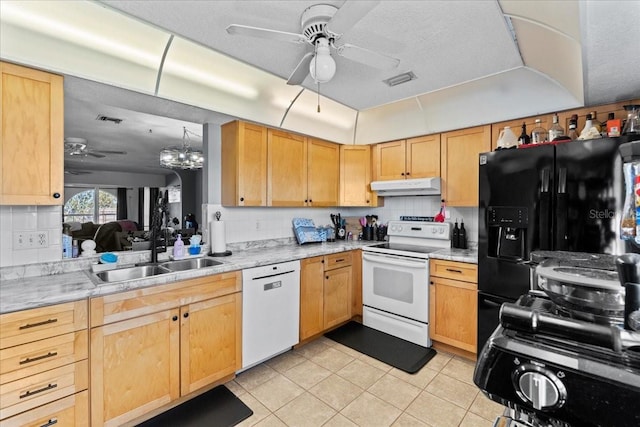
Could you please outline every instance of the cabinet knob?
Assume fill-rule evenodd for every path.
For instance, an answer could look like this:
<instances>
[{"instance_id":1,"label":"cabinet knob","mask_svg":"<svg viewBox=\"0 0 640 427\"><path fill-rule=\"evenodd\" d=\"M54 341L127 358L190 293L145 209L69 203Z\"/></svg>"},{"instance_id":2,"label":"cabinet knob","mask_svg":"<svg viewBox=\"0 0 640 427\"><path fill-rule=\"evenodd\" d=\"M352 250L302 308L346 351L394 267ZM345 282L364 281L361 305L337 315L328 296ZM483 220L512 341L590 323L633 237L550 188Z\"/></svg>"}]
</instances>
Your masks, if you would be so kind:
<instances>
[{"instance_id":1,"label":"cabinet knob","mask_svg":"<svg viewBox=\"0 0 640 427\"><path fill-rule=\"evenodd\" d=\"M430 281L430 285L433 285L435 283L432 281Z\"/></svg>"},{"instance_id":2,"label":"cabinet knob","mask_svg":"<svg viewBox=\"0 0 640 427\"><path fill-rule=\"evenodd\" d=\"M366 200L366 203L369 204L370 202L370 200Z\"/></svg>"},{"instance_id":3,"label":"cabinet knob","mask_svg":"<svg viewBox=\"0 0 640 427\"><path fill-rule=\"evenodd\" d=\"M61 197L60 193L55 192L57 193L53 193L53 198L57 199Z\"/></svg>"},{"instance_id":4,"label":"cabinet knob","mask_svg":"<svg viewBox=\"0 0 640 427\"><path fill-rule=\"evenodd\" d=\"M240 201L243 202L244 201L244 197L240 197Z\"/></svg>"},{"instance_id":5,"label":"cabinet knob","mask_svg":"<svg viewBox=\"0 0 640 427\"><path fill-rule=\"evenodd\" d=\"M409 176L410 174L410 172L406 172L406 175Z\"/></svg>"},{"instance_id":6,"label":"cabinet knob","mask_svg":"<svg viewBox=\"0 0 640 427\"><path fill-rule=\"evenodd\" d=\"M401 176L404 176L406 174L403 172L402 171Z\"/></svg>"},{"instance_id":7,"label":"cabinet knob","mask_svg":"<svg viewBox=\"0 0 640 427\"><path fill-rule=\"evenodd\" d=\"M177 321L178 320L178 316L176 315L175 314L172 318L173 321Z\"/></svg>"},{"instance_id":8,"label":"cabinet knob","mask_svg":"<svg viewBox=\"0 0 640 427\"><path fill-rule=\"evenodd\" d=\"M309 203L313 203L312 199L309 199Z\"/></svg>"},{"instance_id":9,"label":"cabinet knob","mask_svg":"<svg viewBox=\"0 0 640 427\"><path fill-rule=\"evenodd\" d=\"M184 318L188 318L189 317L189 313L187 312L186 311L183 315Z\"/></svg>"},{"instance_id":10,"label":"cabinet knob","mask_svg":"<svg viewBox=\"0 0 640 427\"><path fill-rule=\"evenodd\" d=\"M329 279L329 276L326 276L326 279Z\"/></svg>"},{"instance_id":11,"label":"cabinet knob","mask_svg":"<svg viewBox=\"0 0 640 427\"><path fill-rule=\"evenodd\" d=\"M306 198L304 202L307 203L310 201L307 199Z\"/></svg>"}]
</instances>

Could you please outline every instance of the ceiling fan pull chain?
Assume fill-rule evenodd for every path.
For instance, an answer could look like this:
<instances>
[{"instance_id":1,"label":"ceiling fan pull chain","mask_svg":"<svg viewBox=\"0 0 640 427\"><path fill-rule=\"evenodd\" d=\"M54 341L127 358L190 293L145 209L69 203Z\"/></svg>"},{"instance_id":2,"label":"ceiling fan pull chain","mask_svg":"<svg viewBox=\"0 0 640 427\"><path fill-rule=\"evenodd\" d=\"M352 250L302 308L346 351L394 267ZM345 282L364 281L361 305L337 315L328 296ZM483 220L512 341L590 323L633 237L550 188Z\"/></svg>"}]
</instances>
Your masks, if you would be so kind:
<instances>
[{"instance_id":1,"label":"ceiling fan pull chain","mask_svg":"<svg viewBox=\"0 0 640 427\"><path fill-rule=\"evenodd\" d=\"M317 112L320 113L320 82L317 82L318 88L317 93L318 99L317 104Z\"/></svg>"}]
</instances>

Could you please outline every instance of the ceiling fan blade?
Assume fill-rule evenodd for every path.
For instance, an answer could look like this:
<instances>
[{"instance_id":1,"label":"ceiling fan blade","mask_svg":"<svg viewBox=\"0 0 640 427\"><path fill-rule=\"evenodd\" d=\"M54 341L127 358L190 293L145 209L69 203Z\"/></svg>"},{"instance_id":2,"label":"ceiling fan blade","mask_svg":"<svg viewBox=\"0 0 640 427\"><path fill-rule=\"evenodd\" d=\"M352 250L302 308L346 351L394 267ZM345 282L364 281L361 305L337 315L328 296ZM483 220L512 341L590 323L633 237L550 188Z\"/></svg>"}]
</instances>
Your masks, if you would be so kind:
<instances>
[{"instance_id":1,"label":"ceiling fan blade","mask_svg":"<svg viewBox=\"0 0 640 427\"><path fill-rule=\"evenodd\" d=\"M98 158L102 158L106 157L105 155L94 152L86 152L86 155L92 156Z\"/></svg>"},{"instance_id":2,"label":"ceiling fan blade","mask_svg":"<svg viewBox=\"0 0 640 427\"><path fill-rule=\"evenodd\" d=\"M127 153L128 152L124 151L106 150L95 150L91 151L94 153L107 154L111 154L126 155Z\"/></svg>"},{"instance_id":3,"label":"ceiling fan blade","mask_svg":"<svg viewBox=\"0 0 640 427\"><path fill-rule=\"evenodd\" d=\"M314 54L313 52L309 52L304 56L298 64L295 69L290 76L287 82L288 85L300 85L305 79L309 73L309 66Z\"/></svg>"},{"instance_id":4,"label":"ceiling fan blade","mask_svg":"<svg viewBox=\"0 0 640 427\"><path fill-rule=\"evenodd\" d=\"M400 60L377 52L349 44L345 44L336 47L338 55L348 59L383 70L389 70L395 68L399 65Z\"/></svg>"},{"instance_id":5,"label":"ceiling fan blade","mask_svg":"<svg viewBox=\"0 0 640 427\"><path fill-rule=\"evenodd\" d=\"M93 173L89 171L71 170L65 170L64 172L65 174L74 175L81 175L89 174Z\"/></svg>"},{"instance_id":6,"label":"ceiling fan blade","mask_svg":"<svg viewBox=\"0 0 640 427\"><path fill-rule=\"evenodd\" d=\"M326 25L325 31L331 34L336 39L349 30L361 19L381 2L378 1L347 0L336 12L330 21Z\"/></svg>"},{"instance_id":7,"label":"ceiling fan blade","mask_svg":"<svg viewBox=\"0 0 640 427\"><path fill-rule=\"evenodd\" d=\"M241 35L259 38L265 38L274 40L298 43L304 43L308 41L305 36L301 34L292 33L275 30L261 28L235 24L231 24L226 29L227 33L234 35Z\"/></svg>"}]
</instances>

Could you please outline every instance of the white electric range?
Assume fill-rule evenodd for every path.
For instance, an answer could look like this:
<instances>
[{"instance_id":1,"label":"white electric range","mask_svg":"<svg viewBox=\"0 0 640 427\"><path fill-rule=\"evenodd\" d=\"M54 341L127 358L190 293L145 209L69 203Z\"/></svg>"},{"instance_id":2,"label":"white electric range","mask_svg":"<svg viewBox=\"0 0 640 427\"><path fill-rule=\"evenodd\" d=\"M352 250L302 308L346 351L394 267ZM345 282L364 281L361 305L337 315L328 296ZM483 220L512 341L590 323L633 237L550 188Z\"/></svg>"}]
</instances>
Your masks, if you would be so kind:
<instances>
[{"instance_id":1,"label":"white electric range","mask_svg":"<svg viewBox=\"0 0 640 427\"><path fill-rule=\"evenodd\" d=\"M451 247L451 223L411 221L389 221L387 230L388 242L379 244L363 247L363 321L364 325L406 340L425 347L431 346L428 328L429 312L429 255L435 251Z\"/></svg>"}]
</instances>

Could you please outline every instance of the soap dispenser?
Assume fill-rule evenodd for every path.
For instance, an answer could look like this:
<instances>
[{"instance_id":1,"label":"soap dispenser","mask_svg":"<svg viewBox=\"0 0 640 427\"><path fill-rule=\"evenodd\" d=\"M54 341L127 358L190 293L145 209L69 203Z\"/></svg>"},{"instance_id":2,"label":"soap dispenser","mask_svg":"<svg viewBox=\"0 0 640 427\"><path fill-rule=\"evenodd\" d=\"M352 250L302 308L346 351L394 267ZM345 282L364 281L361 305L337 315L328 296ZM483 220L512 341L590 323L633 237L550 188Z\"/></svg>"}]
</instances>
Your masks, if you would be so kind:
<instances>
[{"instance_id":1,"label":"soap dispenser","mask_svg":"<svg viewBox=\"0 0 640 427\"><path fill-rule=\"evenodd\" d=\"M184 244L183 242L180 234L178 234L176 238L176 240L173 247L173 257L177 259L177 258L181 258L184 257Z\"/></svg>"},{"instance_id":2,"label":"soap dispenser","mask_svg":"<svg viewBox=\"0 0 640 427\"><path fill-rule=\"evenodd\" d=\"M464 221L462 220L460 225L459 236L459 245L458 247L462 249L467 249L467 240L466 231L464 225Z\"/></svg>"}]
</instances>

